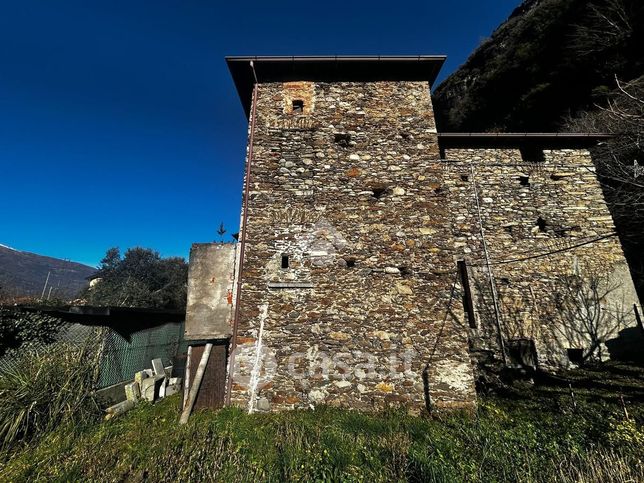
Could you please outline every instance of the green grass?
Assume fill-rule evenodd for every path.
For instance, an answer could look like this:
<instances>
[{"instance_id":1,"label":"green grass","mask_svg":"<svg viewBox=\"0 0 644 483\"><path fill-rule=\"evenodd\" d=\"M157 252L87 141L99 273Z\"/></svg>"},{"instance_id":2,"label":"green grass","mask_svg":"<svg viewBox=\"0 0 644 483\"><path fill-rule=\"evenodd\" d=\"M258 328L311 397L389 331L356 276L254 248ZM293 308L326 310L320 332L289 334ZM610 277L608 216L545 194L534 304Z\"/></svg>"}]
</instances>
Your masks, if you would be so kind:
<instances>
[{"instance_id":1,"label":"green grass","mask_svg":"<svg viewBox=\"0 0 644 483\"><path fill-rule=\"evenodd\" d=\"M153 405L144 402L122 417L104 422L86 412L84 417L75 416L67 405L60 417L0 451L0 481L351 481L385 482L394 481L602 481L626 482L644 481L643 382L643 370L626 366L609 365L566 374L543 385L516 384L507 388L502 395L481 397L476 414L452 413L423 417L410 416L402 407L372 414L329 407L272 414L249 415L233 407L218 411L196 412L185 427L178 424L180 396L176 395ZM4 412L6 418L22 406L16 404ZM44 405L37 414L55 414ZM576 408L567 383L573 383ZM619 395L625 394L627 418ZM36 400L43 401L39 391Z\"/></svg>"},{"instance_id":2,"label":"green grass","mask_svg":"<svg viewBox=\"0 0 644 483\"><path fill-rule=\"evenodd\" d=\"M5 453L0 460L0 478L7 481L371 481L644 481L644 440L633 419L628 423L620 416L621 406L578 401L578 411L561 411L564 400L553 402L540 410L516 401L484 399L475 415L454 413L437 418L412 417L400 410L370 414L324 407L311 411L294 411L277 414L248 415L238 409L197 412L186 426L177 425L179 397L174 396L155 405L141 404L123 417L108 422L62 427L46 435L37 442ZM642 418L641 408L633 407L632 418ZM560 410L552 412L551 404L560 405Z\"/></svg>"},{"instance_id":3,"label":"green grass","mask_svg":"<svg viewBox=\"0 0 644 483\"><path fill-rule=\"evenodd\" d=\"M24 350L11 366L0 375L0 449L7 449L47 433L62 424L77 424L87 421L95 420L100 410L91 395L96 376L95 367L96 352L90 343L87 347L78 348L62 343L56 343L40 349Z\"/></svg>"}]
</instances>

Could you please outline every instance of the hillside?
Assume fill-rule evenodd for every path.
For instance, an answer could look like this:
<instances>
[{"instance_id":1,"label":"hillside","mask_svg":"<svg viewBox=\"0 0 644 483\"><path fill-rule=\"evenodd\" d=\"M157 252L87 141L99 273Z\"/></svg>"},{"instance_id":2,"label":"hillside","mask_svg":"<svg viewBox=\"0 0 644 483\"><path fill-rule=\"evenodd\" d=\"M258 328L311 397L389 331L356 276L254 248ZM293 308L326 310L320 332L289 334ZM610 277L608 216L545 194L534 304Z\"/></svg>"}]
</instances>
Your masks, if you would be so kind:
<instances>
[{"instance_id":1,"label":"hillside","mask_svg":"<svg viewBox=\"0 0 644 483\"><path fill-rule=\"evenodd\" d=\"M61 298L65 299L75 297L81 289L87 285L86 278L96 272L96 268L74 262L17 250L0 244L0 287L5 294L12 296L40 296L49 272L49 278L45 294L53 298Z\"/></svg>"},{"instance_id":2,"label":"hillside","mask_svg":"<svg viewBox=\"0 0 644 483\"><path fill-rule=\"evenodd\" d=\"M644 74L644 2L638 0L525 0L494 33L475 50L464 64L438 87L433 95L439 131L559 131L565 117L593 107L595 103L602 103L608 93L616 88L615 75L625 82Z\"/></svg>"}]
</instances>

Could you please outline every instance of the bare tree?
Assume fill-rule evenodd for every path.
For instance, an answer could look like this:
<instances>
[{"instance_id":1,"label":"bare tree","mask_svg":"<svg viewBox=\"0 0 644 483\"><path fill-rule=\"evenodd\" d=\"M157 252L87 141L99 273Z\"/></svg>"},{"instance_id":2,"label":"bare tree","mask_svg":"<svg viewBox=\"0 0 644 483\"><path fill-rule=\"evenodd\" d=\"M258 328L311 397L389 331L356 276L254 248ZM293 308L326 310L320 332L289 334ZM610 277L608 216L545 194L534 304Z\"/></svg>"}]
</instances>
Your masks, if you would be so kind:
<instances>
[{"instance_id":1,"label":"bare tree","mask_svg":"<svg viewBox=\"0 0 644 483\"><path fill-rule=\"evenodd\" d=\"M599 52L609 50L624 44L633 34L632 16L629 11L629 7L624 0L601 0L588 4L587 9L587 15L583 22L575 26L571 47L579 55L595 55Z\"/></svg>"},{"instance_id":2,"label":"bare tree","mask_svg":"<svg viewBox=\"0 0 644 483\"><path fill-rule=\"evenodd\" d=\"M613 138L597 146L592 152L593 158L608 206L612 214L640 295L644 294L644 238L642 234L641 227L644 222L644 76L624 83L616 77L616 88L603 105L597 105L596 110L584 113L576 118L567 120L567 128L572 131L583 132L606 132L614 134Z\"/></svg>"},{"instance_id":3,"label":"bare tree","mask_svg":"<svg viewBox=\"0 0 644 483\"><path fill-rule=\"evenodd\" d=\"M583 349L582 361L592 358L603 359L603 347L606 341L614 337L624 328L628 325L628 309L611 297L620 287L619 283L611 281L610 276L593 274L584 276L576 274L558 276L555 280L553 286L553 294L556 307L556 315L549 325L554 341L559 341L560 345L566 344L570 348Z\"/></svg>"}]
</instances>

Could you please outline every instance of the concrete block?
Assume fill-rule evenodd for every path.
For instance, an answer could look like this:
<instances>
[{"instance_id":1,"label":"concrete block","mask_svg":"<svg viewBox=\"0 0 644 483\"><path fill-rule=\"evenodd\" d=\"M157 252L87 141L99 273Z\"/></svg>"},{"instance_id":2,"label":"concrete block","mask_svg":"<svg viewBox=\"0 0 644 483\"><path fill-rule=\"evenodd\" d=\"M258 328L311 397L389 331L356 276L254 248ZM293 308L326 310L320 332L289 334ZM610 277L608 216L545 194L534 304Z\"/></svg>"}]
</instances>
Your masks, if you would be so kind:
<instances>
[{"instance_id":1,"label":"concrete block","mask_svg":"<svg viewBox=\"0 0 644 483\"><path fill-rule=\"evenodd\" d=\"M140 399L141 395L140 386L138 382L133 382L125 385L125 389L126 399L130 401L136 402Z\"/></svg>"},{"instance_id":2,"label":"concrete block","mask_svg":"<svg viewBox=\"0 0 644 483\"><path fill-rule=\"evenodd\" d=\"M152 402L159 398L159 393L161 385L166 376L156 376L144 379L141 386L141 398L147 401Z\"/></svg>"},{"instance_id":3,"label":"concrete block","mask_svg":"<svg viewBox=\"0 0 644 483\"><path fill-rule=\"evenodd\" d=\"M142 381L150 376L145 372L147 371L138 371L140 372L136 372L134 376L134 382L138 383L140 387L142 385Z\"/></svg>"},{"instance_id":4,"label":"concrete block","mask_svg":"<svg viewBox=\"0 0 644 483\"><path fill-rule=\"evenodd\" d=\"M165 375L165 369L161 359L157 358L152 360L152 366L153 372L155 376L162 375L166 376Z\"/></svg>"}]
</instances>

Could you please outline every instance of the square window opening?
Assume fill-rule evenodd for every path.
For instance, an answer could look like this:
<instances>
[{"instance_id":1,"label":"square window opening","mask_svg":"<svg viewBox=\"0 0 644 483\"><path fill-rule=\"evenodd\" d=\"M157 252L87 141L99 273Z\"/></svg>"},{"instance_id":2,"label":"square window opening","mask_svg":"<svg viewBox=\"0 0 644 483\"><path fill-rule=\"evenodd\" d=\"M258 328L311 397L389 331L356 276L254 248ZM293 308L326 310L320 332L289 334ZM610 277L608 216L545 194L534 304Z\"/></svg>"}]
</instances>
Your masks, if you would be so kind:
<instances>
[{"instance_id":1,"label":"square window opening","mask_svg":"<svg viewBox=\"0 0 644 483\"><path fill-rule=\"evenodd\" d=\"M545 161L545 157L543 149L537 146L522 146L520 150L521 157L524 162L535 163L541 163Z\"/></svg>"},{"instance_id":2,"label":"square window opening","mask_svg":"<svg viewBox=\"0 0 644 483\"><path fill-rule=\"evenodd\" d=\"M299 99L297 99L292 101L292 112L295 113L303 113L304 111L304 101Z\"/></svg>"}]
</instances>

